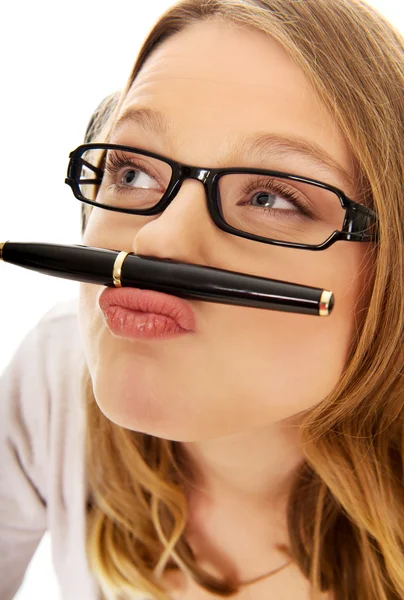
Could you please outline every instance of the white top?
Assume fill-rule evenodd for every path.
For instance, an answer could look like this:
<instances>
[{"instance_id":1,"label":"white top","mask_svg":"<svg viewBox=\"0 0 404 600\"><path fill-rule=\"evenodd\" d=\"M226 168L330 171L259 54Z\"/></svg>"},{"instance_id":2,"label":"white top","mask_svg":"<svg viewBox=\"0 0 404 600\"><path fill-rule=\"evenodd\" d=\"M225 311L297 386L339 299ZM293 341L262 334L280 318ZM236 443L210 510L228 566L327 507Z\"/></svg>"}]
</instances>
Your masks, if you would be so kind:
<instances>
[{"instance_id":1,"label":"white top","mask_svg":"<svg viewBox=\"0 0 404 600\"><path fill-rule=\"evenodd\" d=\"M63 598L71 600L99 600L98 588L89 572L85 552L85 517L86 491L84 465L85 413L81 403L80 376L85 362L78 325L78 299L54 306L26 336L0 378L0 600L11 600L21 584L28 564L46 530L50 531L54 566Z\"/></svg>"}]
</instances>

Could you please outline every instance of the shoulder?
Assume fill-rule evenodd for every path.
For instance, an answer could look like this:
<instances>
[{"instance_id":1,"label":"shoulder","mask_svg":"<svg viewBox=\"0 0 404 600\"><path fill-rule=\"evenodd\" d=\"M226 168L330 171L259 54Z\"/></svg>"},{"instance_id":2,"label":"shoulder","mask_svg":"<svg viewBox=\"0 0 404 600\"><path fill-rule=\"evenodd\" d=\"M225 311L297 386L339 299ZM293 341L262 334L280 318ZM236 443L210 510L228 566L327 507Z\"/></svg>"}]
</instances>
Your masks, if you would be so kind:
<instances>
[{"instance_id":1,"label":"shoulder","mask_svg":"<svg viewBox=\"0 0 404 600\"><path fill-rule=\"evenodd\" d=\"M78 298L56 304L42 316L33 328L28 331L20 343L2 375L2 380L12 381L21 388L35 384L33 391L38 391L42 388L49 388L50 383L55 379L58 373L66 372L70 367L78 366L83 363L83 351L80 336L78 312Z\"/></svg>"},{"instance_id":2,"label":"shoulder","mask_svg":"<svg viewBox=\"0 0 404 600\"><path fill-rule=\"evenodd\" d=\"M66 417L66 412L71 412L73 408L77 410L81 392L81 376L85 367L85 361L79 326L79 298L74 299L56 304L47 312L43 315L32 332L34 348L34 353L42 372L42 381L46 388L46 392L53 405L53 416L55 419L60 411L64 421Z\"/></svg>"},{"instance_id":3,"label":"shoulder","mask_svg":"<svg viewBox=\"0 0 404 600\"><path fill-rule=\"evenodd\" d=\"M26 338L26 344L30 343L35 346L35 351L41 356L43 360L50 362L57 371L66 371L67 368L74 365L76 361L81 361L83 357L82 347L79 324L79 298L58 303L45 313L40 319L37 324L29 333ZM71 359L71 361L66 362L66 359ZM61 360L63 355L64 360Z\"/></svg>"},{"instance_id":4,"label":"shoulder","mask_svg":"<svg viewBox=\"0 0 404 600\"><path fill-rule=\"evenodd\" d=\"M84 368L85 362L80 333L78 312L79 298L57 303L41 317L35 326L25 335L0 378L0 394L4 404L20 407L21 415L27 418L42 413L47 415L54 414L50 405L61 404L65 405L68 397L72 403L79 393L78 376Z\"/></svg>"},{"instance_id":5,"label":"shoulder","mask_svg":"<svg viewBox=\"0 0 404 600\"><path fill-rule=\"evenodd\" d=\"M26 334L0 378L0 390L3 418L20 426L24 423L26 430L41 432L43 439L48 441L51 428L68 427L80 411L81 383L81 376L85 367L85 361L80 334L78 312L78 297L55 305L43 315L34 327Z\"/></svg>"},{"instance_id":6,"label":"shoulder","mask_svg":"<svg viewBox=\"0 0 404 600\"><path fill-rule=\"evenodd\" d=\"M51 487L57 484L63 473L54 478L54 483L49 483L48 478L50 473L56 474L61 468L63 461L72 460L71 452L65 452L66 448L74 449L78 447L84 426L81 396L81 376L85 367L85 361L80 336L78 317L78 298L66 302L58 303L42 316L36 325L26 334L0 378L0 440L3 439L4 448L12 447L22 466L44 498L48 496Z\"/></svg>"},{"instance_id":7,"label":"shoulder","mask_svg":"<svg viewBox=\"0 0 404 600\"><path fill-rule=\"evenodd\" d=\"M79 299L75 298L70 300L57 303L41 317L35 326L24 337L11 362L10 368L15 370L21 380L35 382L37 392L41 388L55 392L57 388L65 388L58 391L71 393L72 385L72 371L83 368L84 357L81 340L78 315Z\"/></svg>"},{"instance_id":8,"label":"shoulder","mask_svg":"<svg viewBox=\"0 0 404 600\"><path fill-rule=\"evenodd\" d=\"M43 333L47 331L51 332L55 332L78 327L78 320L79 298L74 298L69 300L60 302L56 304L43 315L38 322L36 327Z\"/></svg>"}]
</instances>

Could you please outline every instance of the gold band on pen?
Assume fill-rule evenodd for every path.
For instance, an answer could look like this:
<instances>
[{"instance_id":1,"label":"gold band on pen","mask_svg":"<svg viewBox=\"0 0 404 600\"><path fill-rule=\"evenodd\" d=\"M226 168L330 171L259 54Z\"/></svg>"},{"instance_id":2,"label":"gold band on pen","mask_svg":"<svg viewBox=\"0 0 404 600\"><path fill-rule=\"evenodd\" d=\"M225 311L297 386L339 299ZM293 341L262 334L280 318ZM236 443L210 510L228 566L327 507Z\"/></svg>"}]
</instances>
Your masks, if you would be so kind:
<instances>
[{"instance_id":1,"label":"gold band on pen","mask_svg":"<svg viewBox=\"0 0 404 600\"><path fill-rule=\"evenodd\" d=\"M2 242L4 243L0 243L0 260L4 260L3 257L3 251L4 245L8 242Z\"/></svg>"},{"instance_id":2,"label":"gold band on pen","mask_svg":"<svg viewBox=\"0 0 404 600\"><path fill-rule=\"evenodd\" d=\"M122 287L121 279L122 271L122 266L125 260L129 253L123 251L118 254L113 267L113 282L116 288L117 287Z\"/></svg>"},{"instance_id":3,"label":"gold band on pen","mask_svg":"<svg viewBox=\"0 0 404 600\"><path fill-rule=\"evenodd\" d=\"M329 310L331 298L333 294L331 291L328 291L324 290L321 295L320 302L319 312L319 316L327 316L330 314Z\"/></svg>"}]
</instances>

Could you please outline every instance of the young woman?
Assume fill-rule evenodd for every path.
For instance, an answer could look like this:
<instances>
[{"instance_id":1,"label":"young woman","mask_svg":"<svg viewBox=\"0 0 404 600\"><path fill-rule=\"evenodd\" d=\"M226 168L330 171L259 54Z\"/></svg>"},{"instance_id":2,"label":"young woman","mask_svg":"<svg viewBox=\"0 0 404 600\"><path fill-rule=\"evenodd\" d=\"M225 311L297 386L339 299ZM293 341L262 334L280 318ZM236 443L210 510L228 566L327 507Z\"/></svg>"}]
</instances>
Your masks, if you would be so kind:
<instances>
[{"instance_id":1,"label":"young woman","mask_svg":"<svg viewBox=\"0 0 404 600\"><path fill-rule=\"evenodd\" d=\"M1 502L4 572L12 575L4 598L11 595L46 524L55 539L55 562L66 597L201 600L223 596L250 599L398 600L404 598L403 271L404 39L384 18L360 0L188 0L173 7L159 20L144 44L125 89L91 124L92 144L75 152L84 165L73 189L85 208L83 244L235 271L333 290L336 307L328 318L179 299L163 294L82 284L79 306L57 309L27 338L3 377L1 393L8 405L3 419L5 488ZM34 350L37 364L25 365ZM166 199L164 210L151 211Z\"/></svg>"}]
</instances>

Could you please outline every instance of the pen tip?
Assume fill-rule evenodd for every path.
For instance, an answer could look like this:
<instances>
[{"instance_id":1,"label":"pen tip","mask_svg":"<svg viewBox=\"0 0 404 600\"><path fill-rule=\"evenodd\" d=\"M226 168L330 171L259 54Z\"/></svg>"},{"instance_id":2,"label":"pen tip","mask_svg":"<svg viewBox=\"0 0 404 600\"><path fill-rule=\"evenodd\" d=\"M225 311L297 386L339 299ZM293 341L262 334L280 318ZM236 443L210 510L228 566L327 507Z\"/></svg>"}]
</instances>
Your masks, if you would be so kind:
<instances>
[{"instance_id":1,"label":"pen tip","mask_svg":"<svg viewBox=\"0 0 404 600\"><path fill-rule=\"evenodd\" d=\"M4 262L3 255L3 249L4 245L8 242L0 242L0 260L3 260Z\"/></svg>"}]
</instances>

